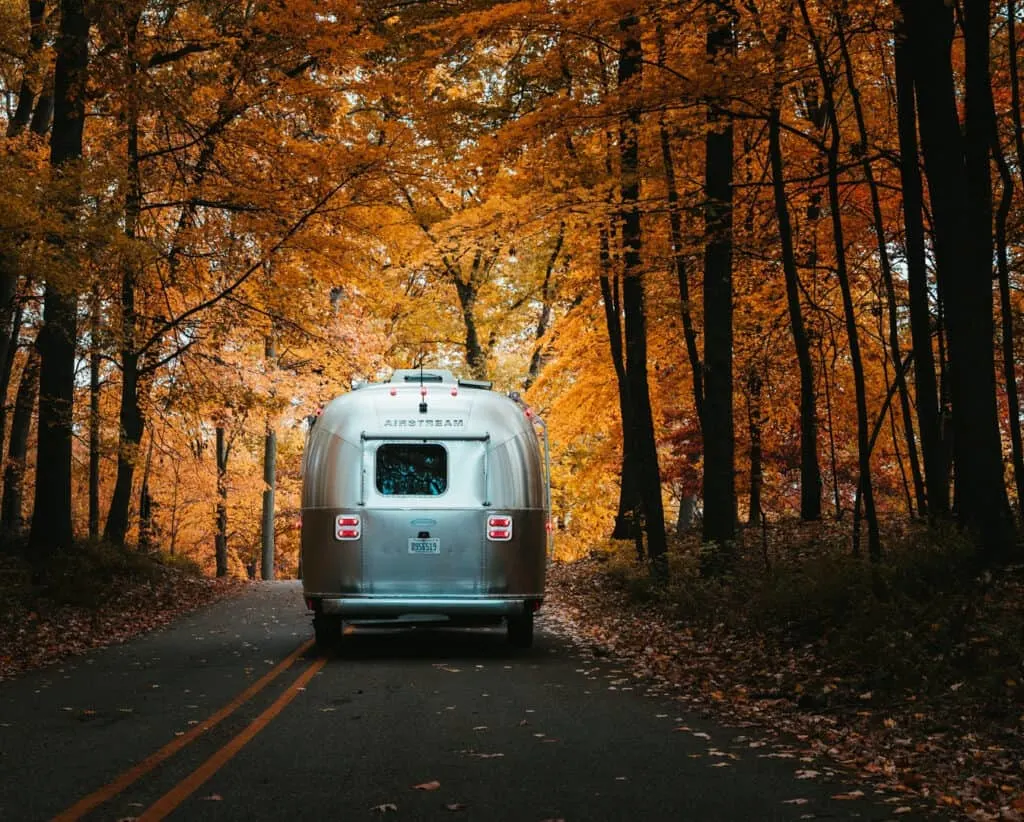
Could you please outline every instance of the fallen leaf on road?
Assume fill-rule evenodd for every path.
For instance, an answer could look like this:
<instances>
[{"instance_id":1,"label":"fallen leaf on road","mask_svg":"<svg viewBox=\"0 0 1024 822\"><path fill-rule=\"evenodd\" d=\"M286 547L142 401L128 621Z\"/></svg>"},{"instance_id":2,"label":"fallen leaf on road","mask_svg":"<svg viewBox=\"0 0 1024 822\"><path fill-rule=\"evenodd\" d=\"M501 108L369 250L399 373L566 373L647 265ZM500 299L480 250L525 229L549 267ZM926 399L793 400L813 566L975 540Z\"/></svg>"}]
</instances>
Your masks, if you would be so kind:
<instances>
[{"instance_id":1,"label":"fallen leaf on road","mask_svg":"<svg viewBox=\"0 0 1024 822\"><path fill-rule=\"evenodd\" d=\"M370 811L383 814L392 811L397 812L398 806L393 803L382 803L384 804L377 805L370 808Z\"/></svg>"},{"instance_id":2,"label":"fallen leaf on road","mask_svg":"<svg viewBox=\"0 0 1024 822\"><path fill-rule=\"evenodd\" d=\"M213 793L209 795L202 798L206 801L223 801L223 798L220 794Z\"/></svg>"},{"instance_id":3,"label":"fallen leaf on road","mask_svg":"<svg viewBox=\"0 0 1024 822\"><path fill-rule=\"evenodd\" d=\"M811 770L798 770L795 774L796 778L801 780L814 778L821 775L819 771Z\"/></svg>"},{"instance_id":4,"label":"fallen leaf on road","mask_svg":"<svg viewBox=\"0 0 1024 822\"><path fill-rule=\"evenodd\" d=\"M865 794L860 790L854 790L847 793L833 795L831 798L835 800L854 800L863 798Z\"/></svg>"},{"instance_id":5,"label":"fallen leaf on road","mask_svg":"<svg viewBox=\"0 0 1024 822\"><path fill-rule=\"evenodd\" d=\"M462 803L449 803L444 805L444 808L449 811L456 812L465 810L468 807Z\"/></svg>"},{"instance_id":6,"label":"fallen leaf on road","mask_svg":"<svg viewBox=\"0 0 1024 822\"><path fill-rule=\"evenodd\" d=\"M783 804L799 805L803 805L808 804L810 800L803 798L793 798L795 799L784 800Z\"/></svg>"},{"instance_id":7,"label":"fallen leaf on road","mask_svg":"<svg viewBox=\"0 0 1024 822\"><path fill-rule=\"evenodd\" d=\"M429 782L418 784L412 787L416 790L427 791L433 791L437 790L441 787L441 783L435 780Z\"/></svg>"}]
</instances>

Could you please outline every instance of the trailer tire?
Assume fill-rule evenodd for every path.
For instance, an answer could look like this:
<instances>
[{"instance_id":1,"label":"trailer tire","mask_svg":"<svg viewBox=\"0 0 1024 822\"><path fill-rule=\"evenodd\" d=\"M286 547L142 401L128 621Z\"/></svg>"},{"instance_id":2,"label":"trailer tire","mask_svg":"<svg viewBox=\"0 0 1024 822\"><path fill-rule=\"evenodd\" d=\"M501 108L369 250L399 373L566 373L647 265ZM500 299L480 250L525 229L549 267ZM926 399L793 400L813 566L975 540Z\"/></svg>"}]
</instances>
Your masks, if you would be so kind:
<instances>
[{"instance_id":1,"label":"trailer tire","mask_svg":"<svg viewBox=\"0 0 1024 822\"><path fill-rule=\"evenodd\" d=\"M508 641L514 648L529 648L533 645L534 623L534 615L531 609L520 615L507 617L507 635Z\"/></svg>"},{"instance_id":2,"label":"trailer tire","mask_svg":"<svg viewBox=\"0 0 1024 822\"><path fill-rule=\"evenodd\" d=\"M340 644L342 635L342 619L336 615L314 614L313 621L315 643L320 650L327 650L335 648Z\"/></svg>"}]
</instances>

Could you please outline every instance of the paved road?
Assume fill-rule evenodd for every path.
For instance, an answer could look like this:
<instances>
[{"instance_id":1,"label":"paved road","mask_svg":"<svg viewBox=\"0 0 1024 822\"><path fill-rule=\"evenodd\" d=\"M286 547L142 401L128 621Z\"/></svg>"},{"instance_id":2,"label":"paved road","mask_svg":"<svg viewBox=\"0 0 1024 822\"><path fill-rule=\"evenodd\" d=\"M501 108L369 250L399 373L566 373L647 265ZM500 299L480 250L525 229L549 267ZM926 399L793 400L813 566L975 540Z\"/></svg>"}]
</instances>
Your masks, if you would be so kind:
<instances>
[{"instance_id":1,"label":"paved road","mask_svg":"<svg viewBox=\"0 0 1024 822\"><path fill-rule=\"evenodd\" d=\"M648 694L612 661L594 660L565 640L542 631L531 651L511 651L501 631L356 631L345 637L346 650L339 656L319 656L310 646L311 630L296 583L267 583L141 639L0 684L0 820L90 819L261 820L511 820L520 821L683 820L912 819L895 803L883 804L864 786L865 798L832 799L857 788L806 773L825 768L793 758L793 750L746 729L721 727L685 714L670 697Z\"/></svg>"}]
</instances>

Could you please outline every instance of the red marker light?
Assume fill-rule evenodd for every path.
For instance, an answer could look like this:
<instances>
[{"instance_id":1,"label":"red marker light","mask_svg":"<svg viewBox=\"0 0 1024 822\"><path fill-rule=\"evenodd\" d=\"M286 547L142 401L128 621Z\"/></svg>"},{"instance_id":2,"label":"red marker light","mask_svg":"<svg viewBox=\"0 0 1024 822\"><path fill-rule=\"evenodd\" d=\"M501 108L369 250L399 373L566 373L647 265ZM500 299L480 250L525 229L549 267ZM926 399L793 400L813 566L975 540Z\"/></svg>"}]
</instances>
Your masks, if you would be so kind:
<instances>
[{"instance_id":1,"label":"red marker light","mask_svg":"<svg viewBox=\"0 0 1024 822\"><path fill-rule=\"evenodd\" d=\"M487 522L487 538L491 541L510 541L512 537L513 522L511 517L507 515L489 515Z\"/></svg>"},{"instance_id":2,"label":"red marker light","mask_svg":"<svg viewBox=\"0 0 1024 822\"><path fill-rule=\"evenodd\" d=\"M396 396L397 394L397 389L395 388L391 388L389 392L391 397L392 396Z\"/></svg>"},{"instance_id":3,"label":"red marker light","mask_svg":"<svg viewBox=\"0 0 1024 822\"><path fill-rule=\"evenodd\" d=\"M361 519L360 515L346 514L338 514L335 519L335 526L334 535L336 540L341 541L351 541L361 539Z\"/></svg>"}]
</instances>

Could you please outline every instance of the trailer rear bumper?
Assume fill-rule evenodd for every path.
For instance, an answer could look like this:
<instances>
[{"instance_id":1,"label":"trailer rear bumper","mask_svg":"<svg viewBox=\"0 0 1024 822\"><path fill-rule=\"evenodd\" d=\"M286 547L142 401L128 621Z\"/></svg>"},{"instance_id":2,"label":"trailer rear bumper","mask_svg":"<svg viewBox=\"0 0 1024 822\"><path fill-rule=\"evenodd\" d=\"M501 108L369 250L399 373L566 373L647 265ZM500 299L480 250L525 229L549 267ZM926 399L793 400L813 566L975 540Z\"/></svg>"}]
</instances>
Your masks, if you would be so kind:
<instances>
[{"instance_id":1,"label":"trailer rear bumper","mask_svg":"<svg viewBox=\"0 0 1024 822\"><path fill-rule=\"evenodd\" d=\"M317 613L340 616L353 619L382 618L397 618L413 616L446 616L454 618L469 617L499 617L516 616L537 610L540 606L541 596L526 597L519 595L512 597L423 597L360 596L322 597L307 594L307 600Z\"/></svg>"}]
</instances>

